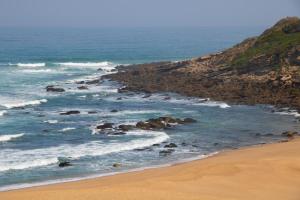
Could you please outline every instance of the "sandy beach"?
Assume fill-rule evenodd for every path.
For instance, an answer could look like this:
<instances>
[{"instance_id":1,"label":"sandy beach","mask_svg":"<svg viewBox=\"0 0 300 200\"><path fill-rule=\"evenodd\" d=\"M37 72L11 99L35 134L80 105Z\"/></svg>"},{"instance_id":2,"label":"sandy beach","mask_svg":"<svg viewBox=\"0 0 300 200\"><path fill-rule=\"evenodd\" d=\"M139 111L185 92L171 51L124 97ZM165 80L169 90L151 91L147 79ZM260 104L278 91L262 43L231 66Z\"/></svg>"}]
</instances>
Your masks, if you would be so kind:
<instances>
[{"instance_id":1,"label":"sandy beach","mask_svg":"<svg viewBox=\"0 0 300 200\"><path fill-rule=\"evenodd\" d=\"M300 139L296 139L289 142L279 143L252 147L231 151L224 152L212 157L173 166L128 173L105 177L66 183L57 184L10 191L0 193L0 200L50 200L70 199L74 200L117 199L139 200L168 199L176 200L199 199L213 200L220 199L248 199L265 200L270 199L300 200Z\"/></svg>"}]
</instances>

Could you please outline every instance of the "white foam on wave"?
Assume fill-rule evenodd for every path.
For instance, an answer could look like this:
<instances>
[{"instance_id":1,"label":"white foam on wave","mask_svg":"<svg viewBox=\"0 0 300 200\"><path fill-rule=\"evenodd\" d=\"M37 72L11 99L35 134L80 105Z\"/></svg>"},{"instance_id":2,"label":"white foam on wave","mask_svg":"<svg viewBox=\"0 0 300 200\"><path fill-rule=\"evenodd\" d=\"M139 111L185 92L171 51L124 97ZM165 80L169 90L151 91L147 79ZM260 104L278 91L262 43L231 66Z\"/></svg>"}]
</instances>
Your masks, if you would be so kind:
<instances>
[{"instance_id":1,"label":"white foam on wave","mask_svg":"<svg viewBox=\"0 0 300 200\"><path fill-rule=\"evenodd\" d=\"M276 112L275 113L275 114L284 115L289 115L293 116L297 118L300 117L300 113L295 110L286 110L288 111Z\"/></svg>"},{"instance_id":2,"label":"white foam on wave","mask_svg":"<svg viewBox=\"0 0 300 200\"><path fill-rule=\"evenodd\" d=\"M31 74L38 73L58 73L58 71L51 69L23 69L22 72L27 73L33 73Z\"/></svg>"},{"instance_id":3,"label":"white foam on wave","mask_svg":"<svg viewBox=\"0 0 300 200\"><path fill-rule=\"evenodd\" d=\"M66 132L77 129L73 127L67 127L62 129L61 128L60 132Z\"/></svg>"},{"instance_id":4,"label":"white foam on wave","mask_svg":"<svg viewBox=\"0 0 300 200\"><path fill-rule=\"evenodd\" d=\"M55 64L66 67L81 68L87 68L98 69L100 68L104 70L110 70L114 69L116 65L110 62L106 61L102 62L67 62L55 63Z\"/></svg>"},{"instance_id":5,"label":"white foam on wave","mask_svg":"<svg viewBox=\"0 0 300 200\"><path fill-rule=\"evenodd\" d=\"M58 122L58 120L47 120L43 122L51 124L57 124Z\"/></svg>"},{"instance_id":6,"label":"white foam on wave","mask_svg":"<svg viewBox=\"0 0 300 200\"><path fill-rule=\"evenodd\" d=\"M2 116L6 114L8 112L4 110L3 110L1 111L0 112L0 116Z\"/></svg>"},{"instance_id":7,"label":"white foam on wave","mask_svg":"<svg viewBox=\"0 0 300 200\"><path fill-rule=\"evenodd\" d=\"M46 103L47 101L47 99L33 100L26 101L22 100L21 101L13 99L7 99L6 101L2 102L0 100L0 105L1 105L9 109L13 108L17 108L22 107L33 105L40 105L42 103Z\"/></svg>"},{"instance_id":8,"label":"white foam on wave","mask_svg":"<svg viewBox=\"0 0 300 200\"><path fill-rule=\"evenodd\" d=\"M9 63L9 65L14 66L29 68L44 67L46 66L46 63L17 63L15 64Z\"/></svg>"},{"instance_id":9,"label":"white foam on wave","mask_svg":"<svg viewBox=\"0 0 300 200\"><path fill-rule=\"evenodd\" d=\"M137 131L129 131L128 134L133 134L138 135L143 137L129 141L123 142L108 143L100 141L94 141L83 144L77 145L73 145L69 144L63 145L47 148L26 150L6 149L1 150L0 159L0 171L15 170L37 167L58 163L57 157L70 157L73 159L77 159L81 157L88 156L99 156L107 154L114 153L147 147L157 143L161 143L170 138L166 133L157 131L147 131L139 130Z\"/></svg>"},{"instance_id":10,"label":"white foam on wave","mask_svg":"<svg viewBox=\"0 0 300 200\"><path fill-rule=\"evenodd\" d=\"M22 137L24 134L22 133L18 134L6 135L0 135L0 142L4 142L9 141L16 138Z\"/></svg>"}]
</instances>

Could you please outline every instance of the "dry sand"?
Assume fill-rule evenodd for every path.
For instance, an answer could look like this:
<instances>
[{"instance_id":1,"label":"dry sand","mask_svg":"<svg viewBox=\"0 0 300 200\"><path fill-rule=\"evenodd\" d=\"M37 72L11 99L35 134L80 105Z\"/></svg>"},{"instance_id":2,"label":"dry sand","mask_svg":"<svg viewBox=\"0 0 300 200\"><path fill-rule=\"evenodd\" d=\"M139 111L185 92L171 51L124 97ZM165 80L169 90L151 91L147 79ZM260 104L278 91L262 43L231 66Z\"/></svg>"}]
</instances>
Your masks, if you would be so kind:
<instances>
[{"instance_id":1,"label":"dry sand","mask_svg":"<svg viewBox=\"0 0 300 200\"><path fill-rule=\"evenodd\" d=\"M136 200L180 200L198 199L205 200L231 200L235 199L244 200L300 200L300 138L289 142L246 148L238 150L225 152L209 158L190 162L173 166L128 173L111 176L80 181L43 186L17 190L4 192L0 192L0 199L3 200L72 200Z\"/></svg>"}]
</instances>

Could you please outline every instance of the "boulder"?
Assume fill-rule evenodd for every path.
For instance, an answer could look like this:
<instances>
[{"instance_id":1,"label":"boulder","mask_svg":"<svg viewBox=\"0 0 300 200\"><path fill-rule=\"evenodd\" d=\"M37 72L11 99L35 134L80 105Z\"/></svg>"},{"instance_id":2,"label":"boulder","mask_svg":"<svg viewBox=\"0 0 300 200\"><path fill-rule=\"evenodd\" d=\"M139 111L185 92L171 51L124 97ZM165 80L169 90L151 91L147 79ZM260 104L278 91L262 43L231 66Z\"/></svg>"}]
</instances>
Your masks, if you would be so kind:
<instances>
[{"instance_id":1,"label":"boulder","mask_svg":"<svg viewBox=\"0 0 300 200\"><path fill-rule=\"evenodd\" d=\"M290 138L292 138L298 134L297 132L291 131L285 131L287 132L283 132L282 135L283 136Z\"/></svg>"},{"instance_id":2,"label":"boulder","mask_svg":"<svg viewBox=\"0 0 300 200\"><path fill-rule=\"evenodd\" d=\"M97 84L100 83L100 79L94 79L96 80L91 80L84 82L89 85L93 84Z\"/></svg>"},{"instance_id":3,"label":"boulder","mask_svg":"<svg viewBox=\"0 0 300 200\"><path fill-rule=\"evenodd\" d=\"M85 81L77 81L74 83L79 84L85 84Z\"/></svg>"},{"instance_id":4,"label":"boulder","mask_svg":"<svg viewBox=\"0 0 300 200\"><path fill-rule=\"evenodd\" d=\"M46 91L49 92L65 92L65 89L53 86L54 85L50 85L46 87Z\"/></svg>"},{"instance_id":5,"label":"boulder","mask_svg":"<svg viewBox=\"0 0 300 200\"><path fill-rule=\"evenodd\" d=\"M167 156L174 152L176 150L172 149L165 149L167 150L163 150L159 152L159 155L162 156Z\"/></svg>"},{"instance_id":6,"label":"boulder","mask_svg":"<svg viewBox=\"0 0 300 200\"><path fill-rule=\"evenodd\" d=\"M193 123L198 122L194 119L190 118L184 118L183 121L183 123Z\"/></svg>"},{"instance_id":7,"label":"boulder","mask_svg":"<svg viewBox=\"0 0 300 200\"><path fill-rule=\"evenodd\" d=\"M60 113L60 115L71 115L80 114L80 111L74 110L69 111Z\"/></svg>"},{"instance_id":8,"label":"boulder","mask_svg":"<svg viewBox=\"0 0 300 200\"><path fill-rule=\"evenodd\" d=\"M119 163L114 163L112 166L116 168L119 167L123 166Z\"/></svg>"},{"instance_id":9,"label":"boulder","mask_svg":"<svg viewBox=\"0 0 300 200\"><path fill-rule=\"evenodd\" d=\"M81 86L77 87L79 90L88 90L88 87L86 86Z\"/></svg>"},{"instance_id":10,"label":"boulder","mask_svg":"<svg viewBox=\"0 0 300 200\"><path fill-rule=\"evenodd\" d=\"M141 98L147 98L151 97L151 94L146 94Z\"/></svg>"},{"instance_id":11,"label":"boulder","mask_svg":"<svg viewBox=\"0 0 300 200\"><path fill-rule=\"evenodd\" d=\"M113 127L113 123L105 123L101 125L99 125L95 128L102 130L107 129L112 129Z\"/></svg>"},{"instance_id":12,"label":"boulder","mask_svg":"<svg viewBox=\"0 0 300 200\"><path fill-rule=\"evenodd\" d=\"M71 161L69 158L62 157L58 157L58 166L61 167L65 167L72 166Z\"/></svg>"},{"instance_id":13,"label":"boulder","mask_svg":"<svg viewBox=\"0 0 300 200\"><path fill-rule=\"evenodd\" d=\"M128 131L133 129L135 127L132 125L119 125L118 128L123 131Z\"/></svg>"},{"instance_id":14,"label":"boulder","mask_svg":"<svg viewBox=\"0 0 300 200\"><path fill-rule=\"evenodd\" d=\"M174 143L170 143L166 145L165 144L164 148L176 148L178 146Z\"/></svg>"},{"instance_id":15,"label":"boulder","mask_svg":"<svg viewBox=\"0 0 300 200\"><path fill-rule=\"evenodd\" d=\"M118 112L118 110L114 109L112 110L110 111L112 112Z\"/></svg>"}]
</instances>

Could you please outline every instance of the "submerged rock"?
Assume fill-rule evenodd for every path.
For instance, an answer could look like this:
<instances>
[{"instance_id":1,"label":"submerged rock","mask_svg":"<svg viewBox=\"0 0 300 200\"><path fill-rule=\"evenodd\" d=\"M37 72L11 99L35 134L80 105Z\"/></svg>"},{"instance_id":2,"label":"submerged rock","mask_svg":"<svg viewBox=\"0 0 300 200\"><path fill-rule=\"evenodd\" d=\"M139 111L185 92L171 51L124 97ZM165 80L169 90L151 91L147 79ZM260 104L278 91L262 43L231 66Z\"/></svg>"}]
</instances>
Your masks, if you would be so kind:
<instances>
[{"instance_id":1,"label":"submerged rock","mask_svg":"<svg viewBox=\"0 0 300 200\"><path fill-rule=\"evenodd\" d=\"M79 90L88 90L88 87L86 86L81 86L77 87Z\"/></svg>"},{"instance_id":2,"label":"submerged rock","mask_svg":"<svg viewBox=\"0 0 300 200\"><path fill-rule=\"evenodd\" d=\"M85 83L89 85L93 84L97 84L100 83L100 79L96 79L94 80L86 81Z\"/></svg>"},{"instance_id":3,"label":"submerged rock","mask_svg":"<svg viewBox=\"0 0 300 200\"><path fill-rule=\"evenodd\" d=\"M167 156L174 152L176 150L172 149L166 149L168 150L163 150L159 152L159 155L162 156Z\"/></svg>"},{"instance_id":4,"label":"submerged rock","mask_svg":"<svg viewBox=\"0 0 300 200\"><path fill-rule=\"evenodd\" d=\"M283 136L290 138L292 138L297 135L298 135L298 133L293 131L285 131L287 132L283 132L282 135Z\"/></svg>"},{"instance_id":5,"label":"submerged rock","mask_svg":"<svg viewBox=\"0 0 300 200\"><path fill-rule=\"evenodd\" d=\"M112 110L110 111L112 112L118 112L118 110L114 109Z\"/></svg>"},{"instance_id":6,"label":"submerged rock","mask_svg":"<svg viewBox=\"0 0 300 200\"><path fill-rule=\"evenodd\" d=\"M176 148L178 146L174 143L172 143L165 145L164 148Z\"/></svg>"},{"instance_id":7,"label":"submerged rock","mask_svg":"<svg viewBox=\"0 0 300 200\"><path fill-rule=\"evenodd\" d=\"M60 115L71 115L80 114L80 111L74 110L69 111L60 113Z\"/></svg>"}]
</instances>

